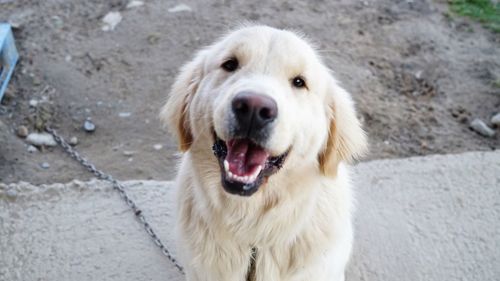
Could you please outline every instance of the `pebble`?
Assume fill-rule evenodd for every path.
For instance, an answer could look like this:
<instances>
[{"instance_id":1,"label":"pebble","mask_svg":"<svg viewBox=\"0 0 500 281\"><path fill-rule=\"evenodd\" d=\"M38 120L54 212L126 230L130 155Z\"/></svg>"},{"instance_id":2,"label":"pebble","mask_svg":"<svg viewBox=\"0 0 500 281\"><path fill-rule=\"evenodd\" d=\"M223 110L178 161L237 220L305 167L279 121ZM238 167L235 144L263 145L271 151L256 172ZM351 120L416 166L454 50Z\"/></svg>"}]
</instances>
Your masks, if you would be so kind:
<instances>
[{"instance_id":1,"label":"pebble","mask_svg":"<svg viewBox=\"0 0 500 281\"><path fill-rule=\"evenodd\" d=\"M417 80L421 80L422 78L423 71L422 70L418 70L420 71L415 72L415 77Z\"/></svg>"},{"instance_id":2,"label":"pebble","mask_svg":"<svg viewBox=\"0 0 500 281\"><path fill-rule=\"evenodd\" d=\"M22 138L26 138L28 136L29 132L27 127L23 125L22 125L17 128L17 135Z\"/></svg>"},{"instance_id":3,"label":"pebble","mask_svg":"<svg viewBox=\"0 0 500 281\"><path fill-rule=\"evenodd\" d=\"M75 136L74 136L70 138L69 143L70 145L75 146L78 144L78 138Z\"/></svg>"},{"instance_id":4,"label":"pebble","mask_svg":"<svg viewBox=\"0 0 500 281\"><path fill-rule=\"evenodd\" d=\"M119 115L119 117L124 118L126 118L131 116L131 113L129 112L120 112Z\"/></svg>"},{"instance_id":5,"label":"pebble","mask_svg":"<svg viewBox=\"0 0 500 281\"><path fill-rule=\"evenodd\" d=\"M168 12L172 13L183 12L190 12L193 10L188 5L184 4L179 4L175 6L169 9L168 8Z\"/></svg>"},{"instance_id":6,"label":"pebble","mask_svg":"<svg viewBox=\"0 0 500 281\"><path fill-rule=\"evenodd\" d=\"M152 33L154 34L149 34L147 38L147 39L149 43L149 44L153 45L158 43L160 39L160 35L156 33Z\"/></svg>"},{"instance_id":7,"label":"pebble","mask_svg":"<svg viewBox=\"0 0 500 281\"><path fill-rule=\"evenodd\" d=\"M47 162L42 162L40 166L44 169L49 169L50 168L50 164Z\"/></svg>"},{"instance_id":8,"label":"pebble","mask_svg":"<svg viewBox=\"0 0 500 281\"><path fill-rule=\"evenodd\" d=\"M470 128L477 132L479 134L486 137L494 137L495 133L495 131L489 127L481 120L477 118L470 123Z\"/></svg>"},{"instance_id":9,"label":"pebble","mask_svg":"<svg viewBox=\"0 0 500 281\"><path fill-rule=\"evenodd\" d=\"M123 155L129 157L127 156L131 156L135 154L135 151L123 151Z\"/></svg>"},{"instance_id":10,"label":"pebble","mask_svg":"<svg viewBox=\"0 0 500 281\"><path fill-rule=\"evenodd\" d=\"M142 6L144 5L144 2L143 1L133 0L129 2L126 6L127 9L129 9Z\"/></svg>"},{"instance_id":11,"label":"pebble","mask_svg":"<svg viewBox=\"0 0 500 281\"><path fill-rule=\"evenodd\" d=\"M90 120L86 119L88 120L84 120L86 121L84 122L83 127L85 131L91 133L89 132L94 132L96 128L95 124Z\"/></svg>"},{"instance_id":12,"label":"pebble","mask_svg":"<svg viewBox=\"0 0 500 281\"><path fill-rule=\"evenodd\" d=\"M34 99L31 99L29 102L29 106L32 107L37 107L38 103L38 101Z\"/></svg>"},{"instance_id":13,"label":"pebble","mask_svg":"<svg viewBox=\"0 0 500 281\"><path fill-rule=\"evenodd\" d=\"M110 13L106 14L102 20L104 24L102 28L103 31L110 31L114 30L117 25L121 22L122 18L120 12L108 12Z\"/></svg>"},{"instance_id":14,"label":"pebble","mask_svg":"<svg viewBox=\"0 0 500 281\"><path fill-rule=\"evenodd\" d=\"M56 15L57 16L52 16L51 19L52 26L57 29L60 29L64 26L64 22L62 18Z\"/></svg>"},{"instance_id":15,"label":"pebble","mask_svg":"<svg viewBox=\"0 0 500 281\"><path fill-rule=\"evenodd\" d=\"M17 191L16 190L11 188L12 189L8 189L6 192L6 196L11 199L15 199L18 195Z\"/></svg>"},{"instance_id":16,"label":"pebble","mask_svg":"<svg viewBox=\"0 0 500 281\"><path fill-rule=\"evenodd\" d=\"M161 144L156 144L152 147L156 150L161 150L163 147L163 145Z\"/></svg>"},{"instance_id":17,"label":"pebble","mask_svg":"<svg viewBox=\"0 0 500 281\"><path fill-rule=\"evenodd\" d=\"M35 146L56 146L57 144L51 134L45 133L31 133L26 137L26 141L31 144Z\"/></svg>"},{"instance_id":18,"label":"pebble","mask_svg":"<svg viewBox=\"0 0 500 281\"><path fill-rule=\"evenodd\" d=\"M29 153L33 153L38 152L38 150L35 146L31 145L29 145L27 149L27 150Z\"/></svg>"},{"instance_id":19,"label":"pebble","mask_svg":"<svg viewBox=\"0 0 500 281\"><path fill-rule=\"evenodd\" d=\"M500 113L498 113L492 117L490 121L494 126L499 127L500 127Z\"/></svg>"}]
</instances>

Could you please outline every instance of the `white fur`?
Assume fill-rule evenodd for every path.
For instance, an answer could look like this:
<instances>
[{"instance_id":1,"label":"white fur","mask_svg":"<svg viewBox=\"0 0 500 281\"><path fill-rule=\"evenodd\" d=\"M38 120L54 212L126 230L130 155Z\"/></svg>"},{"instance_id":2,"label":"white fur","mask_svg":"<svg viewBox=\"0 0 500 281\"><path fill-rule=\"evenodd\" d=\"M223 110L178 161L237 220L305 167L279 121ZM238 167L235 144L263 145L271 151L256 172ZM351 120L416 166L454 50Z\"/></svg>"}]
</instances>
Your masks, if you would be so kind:
<instances>
[{"instance_id":1,"label":"white fur","mask_svg":"<svg viewBox=\"0 0 500 281\"><path fill-rule=\"evenodd\" d=\"M344 270L350 255L353 234L351 222L352 198L348 166L343 163L363 152L366 146L364 134L355 115L353 102L349 94L339 86L309 44L294 33L263 26L250 26L234 31L200 53L183 68L173 87L168 101L160 114L177 135L184 153L176 183L178 190L178 240L188 281L245 281L250 261L252 247L257 248L255 280L262 281L344 281ZM273 97L278 106L278 116L265 148L274 155L282 154L291 147L291 151L280 171L272 176L256 193L249 197L241 197L226 193L221 185L221 171L211 149L213 143L212 128L223 141L228 139L228 124L233 117L230 108L232 97L244 89ZM219 66L230 56L238 57L240 69L229 74ZM291 85L291 79L298 75L306 77L307 89L297 89Z\"/></svg>"}]
</instances>

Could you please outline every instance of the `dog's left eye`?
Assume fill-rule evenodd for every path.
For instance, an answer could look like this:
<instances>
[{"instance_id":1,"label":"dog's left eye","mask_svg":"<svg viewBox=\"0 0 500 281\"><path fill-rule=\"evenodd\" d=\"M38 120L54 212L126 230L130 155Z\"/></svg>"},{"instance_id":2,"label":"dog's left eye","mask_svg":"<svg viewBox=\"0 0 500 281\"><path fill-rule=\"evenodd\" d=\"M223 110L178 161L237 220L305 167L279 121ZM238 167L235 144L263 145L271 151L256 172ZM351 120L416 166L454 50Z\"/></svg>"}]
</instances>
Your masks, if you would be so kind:
<instances>
[{"instance_id":1,"label":"dog's left eye","mask_svg":"<svg viewBox=\"0 0 500 281\"><path fill-rule=\"evenodd\" d=\"M239 64L238 60L235 58L231 58L227 60L220 66L226 71L229 72L233 72L238 69Z\"/></svg>"},{"instance_id":2,"label":"dog's left eye","mask_svg":"<svg viewBox=\"0 0 500 281\"><path fill-rule=\"evenodd\" d=\"M292 85L297 88L302 88L306 87L306 85L305 81L302 77L298 76L292 79Z\"/></svg>"}]
</instances>

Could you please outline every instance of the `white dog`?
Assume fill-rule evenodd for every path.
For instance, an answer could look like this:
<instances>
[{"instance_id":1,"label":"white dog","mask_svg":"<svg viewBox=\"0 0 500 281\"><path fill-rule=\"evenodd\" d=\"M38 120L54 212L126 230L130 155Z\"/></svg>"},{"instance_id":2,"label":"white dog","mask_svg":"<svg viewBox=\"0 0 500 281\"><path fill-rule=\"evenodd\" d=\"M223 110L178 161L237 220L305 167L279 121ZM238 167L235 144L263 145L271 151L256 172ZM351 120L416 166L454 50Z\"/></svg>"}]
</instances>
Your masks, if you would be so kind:
<instances>
[{"instance_id":1,"label":"white dog","mask_svg":"<svg viewBox=\"0 0 500 281\"><path fill-rule=\"evenodd\" d=\"M192 61L183 67L173 86L167 103L162 110L161 116L177 135L183 156L176 182L178 190L178 232L180 250L188 281L303 281L344 281L344 270L350 256L353 234L351 222L353 207L348 167L342 162L349 162L366 150L365 135L356 116L353 101L348 93L341 88L310 45L301 37L291 32L264 26L251 26L239 29L199 52Z\"/></svg>"}]
</instances>

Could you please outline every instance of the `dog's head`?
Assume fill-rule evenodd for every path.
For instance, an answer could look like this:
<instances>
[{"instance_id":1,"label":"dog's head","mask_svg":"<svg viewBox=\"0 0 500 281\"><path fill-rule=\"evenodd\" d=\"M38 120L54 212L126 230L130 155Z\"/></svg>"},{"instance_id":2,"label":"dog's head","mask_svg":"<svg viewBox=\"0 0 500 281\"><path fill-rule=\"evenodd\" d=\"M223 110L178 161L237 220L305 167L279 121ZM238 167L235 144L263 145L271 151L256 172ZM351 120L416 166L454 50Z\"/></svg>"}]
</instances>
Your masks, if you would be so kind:
<instances>
[{"instance_id":1,"label":"dog's head","mask_svg":"<svg viewBox=\"0 0 500 281\"><path fill-rule=\"evenodd\" d=\"M160 114L177 135L181 151L193 150L190 153L201 153L212 148L215 154L214 163L218 162L223 187L229 193L247 196L252 194L281 168L297 169L313 165L324 176L335 177L338 164L342 161L350 161L366 149L365 135L355 114L353 101L348 93L340 87L309 44L305 40L293 33L264 26L243 27L231 33L215 44L199 52L193 60L183 67L173 86L167 103Z\"/></svg>"}]
</instances>

